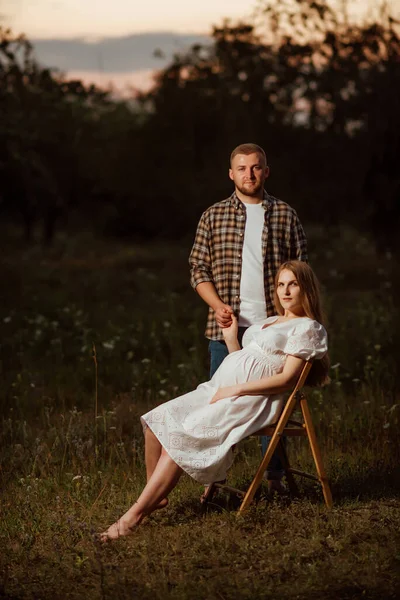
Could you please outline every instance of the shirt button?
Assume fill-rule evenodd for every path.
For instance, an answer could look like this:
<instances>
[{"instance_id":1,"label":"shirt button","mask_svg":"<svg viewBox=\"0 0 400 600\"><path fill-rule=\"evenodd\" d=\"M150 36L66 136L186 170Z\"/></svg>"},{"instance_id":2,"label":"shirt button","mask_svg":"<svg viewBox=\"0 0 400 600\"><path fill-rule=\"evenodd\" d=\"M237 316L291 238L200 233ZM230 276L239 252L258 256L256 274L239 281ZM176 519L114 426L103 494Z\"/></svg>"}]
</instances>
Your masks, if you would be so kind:
<instances>
[{"instance_id":1,"label":"shirt button","mask_svg":"<svg viewBox=\"0 0 400 600\"><path fill-rule=\"evenodd\" d=\"M241 236L239 237L243 237L243 233L238 234Z\"/></svg>"},{"instance_id":2,"label":"shirt button","mask_svg":"<svg viewBox=\"0 0 400 600\"><path fill-rule=\"evenodd\" d=\"M236 298L238 301L239 299L239 295L236 295L235 299Z\"/></svg>"},{"instance_id":3,"label":"shirt button","mask_svg":"<svg viewBox=\"0 0 400 600\"><path fill-rule=\"evenodd\" d=\"M238 255L239 259L241 257L241 253L239 251Z\"/></svg>"}]
</instances>

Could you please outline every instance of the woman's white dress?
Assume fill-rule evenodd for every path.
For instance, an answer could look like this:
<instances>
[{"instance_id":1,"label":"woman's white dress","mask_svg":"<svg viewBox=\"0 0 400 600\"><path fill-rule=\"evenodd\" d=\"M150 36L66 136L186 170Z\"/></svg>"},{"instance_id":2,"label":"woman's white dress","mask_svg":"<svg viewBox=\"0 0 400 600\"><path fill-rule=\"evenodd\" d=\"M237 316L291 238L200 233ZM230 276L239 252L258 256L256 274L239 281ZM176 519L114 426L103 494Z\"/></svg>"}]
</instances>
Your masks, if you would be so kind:
<instances>
[{"instance_id":1,"label":"woman's white dress","mask_svg":"<svg viewBox=\"0 0 400 600\"><path fill-rule=\"evenodd\" d=\"M263 427L276 422L282 409L283 395L228 397L210 405L210 401L219 388L260 379L282 372L288 354L307 360L322 358L327 351L327 335L323 326L308 317L302 317L276 323L278 316L267 318L265 325L255 325L248 328L243 337L243 348L228 355L210 381L201 384L193 391L178 397L157 407L141 417L143 428L149 427L172 458L182 469L199 482L207 483L224 479L233 459L232 446Z\"/></svg>"}]
</instances>

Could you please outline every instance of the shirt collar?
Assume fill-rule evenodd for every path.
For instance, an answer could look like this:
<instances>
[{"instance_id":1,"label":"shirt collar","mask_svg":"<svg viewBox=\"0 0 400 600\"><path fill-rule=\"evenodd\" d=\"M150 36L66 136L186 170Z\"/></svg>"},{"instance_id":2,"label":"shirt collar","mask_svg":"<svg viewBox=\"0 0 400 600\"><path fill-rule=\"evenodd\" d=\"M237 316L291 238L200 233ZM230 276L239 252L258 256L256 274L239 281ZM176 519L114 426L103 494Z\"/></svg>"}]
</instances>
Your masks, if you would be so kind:
<instances>
[{"instance_id":1,"label":"shirt collar","mask_svg":"<svg viewBox=\"0 0 400 600\"><path fill-rule=\"evenodd\" d=\"M265 210L269 210L268 209L272 203L271 197L270 197L268 193L264 189L262 204ZM230 200L235 208L236 209L240 208L239 207L244 205L244 203L240 200L236 194L235 190L230 197Z\"/></svg>"}]
</instances>

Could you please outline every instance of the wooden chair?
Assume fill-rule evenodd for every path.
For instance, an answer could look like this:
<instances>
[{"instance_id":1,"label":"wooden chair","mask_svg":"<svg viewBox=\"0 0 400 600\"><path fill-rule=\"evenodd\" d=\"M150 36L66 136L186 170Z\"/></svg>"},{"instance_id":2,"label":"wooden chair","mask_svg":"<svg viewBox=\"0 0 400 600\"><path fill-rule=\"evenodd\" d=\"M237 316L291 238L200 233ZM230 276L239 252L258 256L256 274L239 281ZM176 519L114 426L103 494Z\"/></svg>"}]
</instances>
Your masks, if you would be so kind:
<instances>
[{"instance_id":1,"label":"wooden chair","mask_svg":"<svg viewBox=\"0 0 400 600\"><path fill-rule=\"evenodd\" d=\"M239 490L223 483L212 483L208 488L203 497L203 502L206 503L211 500L217 489L224 489L243 498L238 513L245 511L252 501L263 479L264 474L276 448L281 458L290 492L294 495L298 495L298 488L293 476L296 475L317 481L321 484L326 506L330 509L333 504L330 486L323 465L322 460L306 398L302 390L313 362L306 362L302 370L296 385L287 402L276 425L268 426L256 432L252 436L267 436L271 437L267 450L251 483L246 491ZM316 468L317 476L292 468L289 463L285 447L282 441L282 437L302 436L308 438ZM298 403L303 417L303 422L293 421L291 417Z\"/></svg>"}]
</instances>

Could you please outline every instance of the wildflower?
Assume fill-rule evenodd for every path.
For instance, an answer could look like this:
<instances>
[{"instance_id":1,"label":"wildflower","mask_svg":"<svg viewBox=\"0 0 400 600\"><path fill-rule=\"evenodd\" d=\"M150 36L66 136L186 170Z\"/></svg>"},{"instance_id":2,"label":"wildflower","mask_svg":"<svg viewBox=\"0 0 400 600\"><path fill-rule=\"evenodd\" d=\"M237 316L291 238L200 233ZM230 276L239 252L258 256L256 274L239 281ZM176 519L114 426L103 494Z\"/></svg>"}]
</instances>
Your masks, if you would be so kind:
<instances>
[{"instance_id":1,"label":"wildflower","mask_svg":"<svg viewBox=\"0 0 400 600\"><path fill-rule=\"evenodd\" d=\"M115 346L115 344L113 340L109 340L111 341L103 342L102 344L103 348L107 349L108 350L113 350Z\"/></svg>"},{"instance_id":2,"label":"wildflower","mask_svg":"<svg viewBox=\"0 0 400 600\"><path fill-rule=\"evenodd\" d=\"M168 327L169 329L171 325L169 321L164 321L163 324L164 328L168 329Z\"/></svg>"},{"instance_id":3,"label":"wildflower","mask_svg":"<svg viewBox=\"0 0 400 600\"><path fill-rule=\"evenodd\" d=\"M73 481L82 479L82 476L81 475L77 475L73 477L72 480Z\"/></svg>"},{"instance_id":4,"label":"wildflower","mask_svg":"<svg viewBox=\"0 0 400 600\"><path fill-rule=\"evenodd\" d=\"M141 364L148 364L152 361L148 358L143 358L141 362L143 363Z\"/></svg>"},{"instance_id":5,"label":"wildflower","mask_svg":"<svg viewBox=\"0 0 400 600\"><path fill-rule=\"evenodd\" d=\"M167 395L167 392L164 390L162 389L158 391L159 395L163 397Z\"/></svg>"},{"instance_id":6,"label":"wildflower","mask_svg":"<svg viewBox=\"0 0 400 600\"><path fill-rule=\"evenodd\" d=\"M4 323L8 323L11 322L12 318L11 316L8 316L4 318L3 321Z\"/></svg>"}]
</instances>

